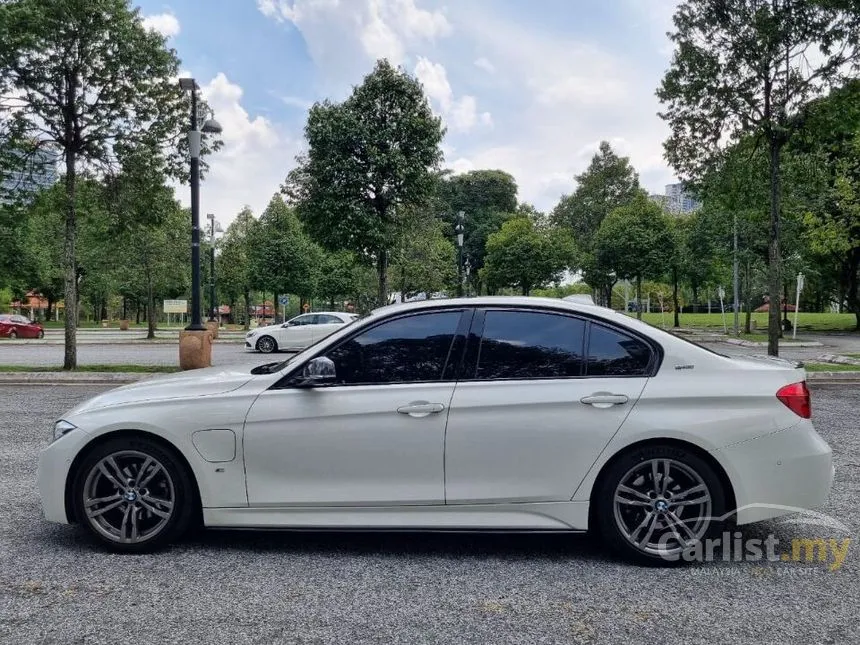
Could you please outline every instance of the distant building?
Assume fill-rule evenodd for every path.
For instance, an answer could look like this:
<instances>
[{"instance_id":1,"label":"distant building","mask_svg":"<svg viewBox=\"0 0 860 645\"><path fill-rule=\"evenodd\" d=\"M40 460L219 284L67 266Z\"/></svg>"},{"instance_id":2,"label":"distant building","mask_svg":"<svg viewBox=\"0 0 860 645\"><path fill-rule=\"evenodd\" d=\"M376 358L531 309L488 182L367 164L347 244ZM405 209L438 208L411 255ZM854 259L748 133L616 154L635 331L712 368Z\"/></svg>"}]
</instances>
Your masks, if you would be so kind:
<instances>
[{"instance_id":1,"label":"distant building","mask_svg":"<svg viewBox=\"0 0 860 645\"><path fill-rule=\"evenodd\" d=\"M651 194L648 198L653 202L665 209L669 209L669 197L665 195Z\"/></svg>"},{"instance_id":2,"label":"distant building","mask_svg":"<svg viewBox=\"0 0 860 645\"><path fill-rule=\"evenodd\" d=\"M676 214L689 214L700 208L701 204L692 193L686 191L683 183L667 184L665 188L666 209L670 212Z\"/></svg>"},{"instance_id":3,"label":"distant building","mask_svg":"<svg viewBox=\"0 0 860 645\"><path fill-rule=\"evenodd\" d=\"M0 203L7 203L18 197L26 197L34 195L40 191L53 185L58 179L57 167L59 155L52 150L38 149L26 159L21 152L21 167L10 169L2 172L0 179Z\"/></svg>"}]
</instances>

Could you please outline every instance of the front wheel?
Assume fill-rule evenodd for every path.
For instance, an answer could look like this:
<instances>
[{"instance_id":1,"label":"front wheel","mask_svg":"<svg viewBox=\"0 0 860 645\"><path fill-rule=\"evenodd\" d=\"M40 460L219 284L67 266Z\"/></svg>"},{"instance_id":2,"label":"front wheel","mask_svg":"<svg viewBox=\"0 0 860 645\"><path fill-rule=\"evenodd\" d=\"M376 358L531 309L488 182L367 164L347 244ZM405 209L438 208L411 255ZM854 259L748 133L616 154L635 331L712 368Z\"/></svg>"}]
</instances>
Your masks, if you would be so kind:
<instances>
[{"instance_id":1,"label":"front wheel","mask_svg":"<svg viewBox=\"0 0 860 645\"><path fill-rule=\"evenodd\" d=\"M265 353L271 353L277 351L278 348L277 343L271 336L262 336L257 343L257 348L260 352Z\"/></svg>"},{"instance_id":2,"label":"front wheel","mask_svg":"<svg viewBox=\"0 0 860 645\"><path fill-rule=\"evenodd\" d=\"M115 439L97 447L87 456L76 474L74 485L74 502L77 519L98 539L113 551L138 553L152 551L178 538L187 530L194 514L194 492L188 473L175 455L156 442L141 437Z\"/></svg>"},{"instance_id":3,"label":"front wheel","mask_svg":"<svg viewBox=\"0 0 860 645\"><path fill-rule=\"evenodd\" d=\"M41 329L38 333L38 337L39 339L43 339L44 337L44 331L42 330Z\"/></svg>"},{"instance_id":4,"label":"front wheel","mask_svg":"<svg viewBox=\"0 0 860 645\"><path fill-rule=\"evenodd\" d=\"M710 465L695 454L682 447L658 444L645 446L624 455L612 463L602 479L594 499L597 526L602 537L620 555L640 563L653 564L671 564L695 559L704 541L721 534L725 512L725 494L719 478Z\"/></svg>"},{"instance_id":5,"label":"front wheel","mask_svg":"<svg viewBox=\"0 0 860 645\"><path fill-rule=\"evenodd\" d=\"M10 340L14 340L17 339L17 332L13 330L9 332L9 338Z\"/></svg>"}]
</instances>

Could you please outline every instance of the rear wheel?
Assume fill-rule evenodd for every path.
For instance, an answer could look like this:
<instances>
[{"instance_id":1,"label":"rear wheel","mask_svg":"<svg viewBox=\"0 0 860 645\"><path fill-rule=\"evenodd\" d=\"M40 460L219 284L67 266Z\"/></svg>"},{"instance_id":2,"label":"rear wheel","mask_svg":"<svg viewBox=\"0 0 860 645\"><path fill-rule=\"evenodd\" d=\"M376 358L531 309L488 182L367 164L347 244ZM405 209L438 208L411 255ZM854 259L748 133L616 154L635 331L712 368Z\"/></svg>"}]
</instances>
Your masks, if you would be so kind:
<instances>
[{"instance_id":1,"label":"rear wheel","mask_svg":"<svg viewBox=\"0 0 860 645\"><path fill-rule=\"evenodd\" d=\"M594 500L596 521L601 536L617 552L628 559L647 564L670 564L683 561L685 553L701 548L701 542L721 534L725 510L725 494L719 478L710 465L692 452L682 447L656 444L641 447L616 460L602 478Z\"/></svg>"},{"instance_id":2,"label":"rear wheel","mask_svg":"<svg viewBox=\"0 0 860 645\"><path fill-rule=\"evenodd\" d=\"M276 340L270 336L262 336L257 342L257 348L260 352L265 353L271 353L277 351L278 348Z\"/></svg>"},{"instance_id":3,"label":"rear wheel","mask_svg":"<svg viewBox=\"0 0 860 645\"><path fill-rule=\"evenodd\" d=\"M9 338L13 340L17 338L17 333L15 330L11 330L9 334Z\"/></svg>"},{"instance_id":4,"label":"rear wheel","mask_svg":"<svg viewBox=\"0 0 860 645\"><path fill-rule=\"evenodd\" d=\"M180 537L187 529L194 515L195 499L194 490L188 473L177 457L158 443L142 437L116 439L96 447L84 460L77 472L74 483L74 505L77 519L87 528L89 532L112 550L123 552L145 552L154 550Z\"/></svg>"}]
</instances>

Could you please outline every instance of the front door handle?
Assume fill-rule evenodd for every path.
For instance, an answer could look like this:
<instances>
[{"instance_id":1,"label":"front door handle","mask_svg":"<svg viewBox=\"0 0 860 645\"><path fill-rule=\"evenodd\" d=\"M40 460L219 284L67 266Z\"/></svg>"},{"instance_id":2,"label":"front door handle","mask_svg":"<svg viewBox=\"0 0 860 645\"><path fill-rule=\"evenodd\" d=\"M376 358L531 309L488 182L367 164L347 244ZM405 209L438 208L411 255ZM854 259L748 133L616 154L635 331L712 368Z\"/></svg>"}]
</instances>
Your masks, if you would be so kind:
<instances>
[{"instance_id":1,"label":"front door handle","mask_svg":"<svg viewBox=\"0 0 860 645\"><path fill-rule=\"evenodd\" d=\"M441 413L444 409L444 405L440 403L431 403L422 401L418 401L397 408L397 413L409 415L414 418L418 418L425 417L431 414Z\"/></svg>"},{"instance_id":2,"label":"front door handle","mask_svg":"<svg viewBox=\"0 0 860 645\"><path fill-rule=\"evenodd\" d=\"M622 405L628 402L628 396L621 394L616 394L604 392L598 392L580 399L581 403L591 405L596 408L609 408L615 405Z\"/></svg>"}]
</instances>

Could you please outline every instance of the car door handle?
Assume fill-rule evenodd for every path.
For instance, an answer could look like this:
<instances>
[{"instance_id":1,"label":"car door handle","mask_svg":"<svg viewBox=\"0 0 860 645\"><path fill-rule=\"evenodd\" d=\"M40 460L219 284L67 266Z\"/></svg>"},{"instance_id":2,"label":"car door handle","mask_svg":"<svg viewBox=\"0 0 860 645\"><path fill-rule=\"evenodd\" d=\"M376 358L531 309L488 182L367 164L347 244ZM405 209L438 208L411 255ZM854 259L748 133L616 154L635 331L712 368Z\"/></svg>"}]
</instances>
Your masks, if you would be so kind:
<instances>
[{"instance_id":1,"label":"car door handle","mask_svg":"<svg viewBox=\"0 0 860 645\"><path fill-rule=\"evenodd\" d=\"M439 413L444 410L444 405L440 403L418 402L414 402L396 409L398 413L408 415L414 418L418 418L425 417L431 414Z\"/></svg>"},{"instance_id":2,"label":"car door handle","mask_svg":"<svg viewBox=\"0 0 860 645\"><path fill-rule=\"evenodd\" d=\"M615 405L622 405L628 402L629 398L625 395L601 392L598 392L580 399L581 403L591 405L596 408L609 408Z\"/></svg>"}]
</instances>

